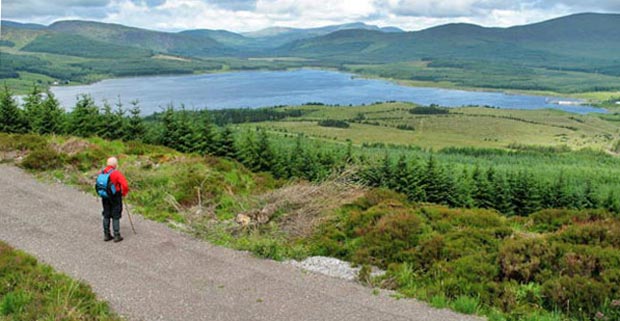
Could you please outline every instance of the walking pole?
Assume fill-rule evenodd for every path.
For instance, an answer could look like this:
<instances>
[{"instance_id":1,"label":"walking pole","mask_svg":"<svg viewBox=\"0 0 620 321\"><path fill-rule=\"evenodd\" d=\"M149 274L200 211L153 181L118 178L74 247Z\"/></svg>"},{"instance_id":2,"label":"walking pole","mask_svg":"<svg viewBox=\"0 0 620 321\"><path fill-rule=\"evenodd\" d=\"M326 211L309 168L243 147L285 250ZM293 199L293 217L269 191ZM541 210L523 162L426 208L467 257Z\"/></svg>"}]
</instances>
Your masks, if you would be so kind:
<instances>
[{"instance_id":1,"label":"walking pole","mask_svg":"<svg viewBox=\"0 0 620 321\"><path fill-rule=\"evenodd\" d=\"M133 230L134 234L137 234L133 223L131 217L130 211L129 210L129 206L126 206L128 216L132 230Z\"/></svg>"}]
</instances>

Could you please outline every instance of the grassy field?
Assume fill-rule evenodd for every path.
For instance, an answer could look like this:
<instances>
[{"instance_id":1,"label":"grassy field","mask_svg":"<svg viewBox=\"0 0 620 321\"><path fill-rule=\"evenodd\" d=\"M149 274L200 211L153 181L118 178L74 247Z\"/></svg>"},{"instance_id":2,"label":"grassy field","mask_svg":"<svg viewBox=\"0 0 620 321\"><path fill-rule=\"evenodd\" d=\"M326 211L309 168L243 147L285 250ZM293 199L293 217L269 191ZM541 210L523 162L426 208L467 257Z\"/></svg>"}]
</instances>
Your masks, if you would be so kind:
<instances>
[{"instance_id":1,"label":"grassy field","mask_svg":"<svg viewBox=\"0 0 620 321\"><path fill-rule=\"evenodd\" d=\"M12 248L0 240L0 320L30 320L103 321L120 321L121 319L112 312L106 303L98 300L88 285L71 279L65 275L57 273L50 267L40 263L33 257L25 253Z\"/></svg>"},{"instance_id":2,"label":"grassy field","mask_svg":"<svg viewBox=\"0 0 620 321\"><path fill-rule=\"evenodd\" d=\"M313 137L339 142L352 141L355 145L380 143L400 145L412 145L424 148L437 150L447 147L460 147L507 148L513 144L544 146L566 146L574 150L589 148L600 150L611 150L620 136L620 123L608 120L597 115L579 115L551 110L528 111L524 110L507 110L475 107L449 109L449 114L427 115L413 114L408 111L415 105L404 103L386 103L367 106L353 107L339 107L307 106L299 107L308 112L303 117L245 125L263 127L273 132L300 133ZM320 119L346 120L351 122L349 128L330 128L317 125Z\"/></svg>"}]
</instances>

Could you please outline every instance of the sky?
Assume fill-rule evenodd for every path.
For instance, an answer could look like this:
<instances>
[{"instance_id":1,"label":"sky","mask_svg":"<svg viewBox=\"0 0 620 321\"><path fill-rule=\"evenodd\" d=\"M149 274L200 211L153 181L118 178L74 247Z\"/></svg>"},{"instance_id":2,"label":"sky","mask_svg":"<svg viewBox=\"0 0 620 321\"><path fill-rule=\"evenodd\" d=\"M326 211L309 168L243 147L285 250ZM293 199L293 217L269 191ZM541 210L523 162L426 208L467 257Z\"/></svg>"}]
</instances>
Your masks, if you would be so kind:
<instances>
[{"instance_id":1,"label":"sky","mask_svg":"<svg viewBox=\"0 0 620 321\"><path fill-rule=\"evenodd\" d=\"M306 28L353 22L363 22L380 26L395 26L405 30L418 30L437 25L454 22L465 22L488 26L504 27L531 23L579 12L605 12L620 13L620 0L342 0L336 1L324 0L108 0L0 0L1 19L48 24L58 20L77 19L116 23L137 27L166 31L177 31L189 29L223 29L239 32L254 31L268 27L279 26Z\"/></svg>"}]
</instances>

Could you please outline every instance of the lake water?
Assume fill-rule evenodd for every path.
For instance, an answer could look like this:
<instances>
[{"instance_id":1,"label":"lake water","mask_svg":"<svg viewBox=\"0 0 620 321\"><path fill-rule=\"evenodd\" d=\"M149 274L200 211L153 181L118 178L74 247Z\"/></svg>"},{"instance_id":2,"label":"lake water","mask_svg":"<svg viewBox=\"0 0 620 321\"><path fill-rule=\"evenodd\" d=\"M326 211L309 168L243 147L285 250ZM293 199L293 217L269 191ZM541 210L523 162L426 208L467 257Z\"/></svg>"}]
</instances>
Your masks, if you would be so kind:
<instances>
[{"instance_id":1,"label":"lake water","mask_svg":"<svg viewBox=\"0 0 620 321\"><path fill-rule=\"evenodd\" d=\"M127 107L132 100L138 99L144 115L159 111L170 103L177 107L183 104L189 109L215 109L247 107L251 108L281 105L299 105L310 102L319 102L332 105L367 104L379 101L406 101L425 105L436 104L449 107L457 107L469 105L487 105L510 109L533 109L552 108L577 113L602 112L605 110L588 106L558 105L551 102L565 99L526 95L517 95L494 92L481 92L446 89L402 86L388 81L357 78L351 74L331 71L303 69L291 71L258 71L195 75L147 77L111 79L84 86L53 87L52 91L68 110L75 105L77 94L90 93L99 104L105 99L112 103L116 102L119 96Z\"/></svg>"}]
</instances>

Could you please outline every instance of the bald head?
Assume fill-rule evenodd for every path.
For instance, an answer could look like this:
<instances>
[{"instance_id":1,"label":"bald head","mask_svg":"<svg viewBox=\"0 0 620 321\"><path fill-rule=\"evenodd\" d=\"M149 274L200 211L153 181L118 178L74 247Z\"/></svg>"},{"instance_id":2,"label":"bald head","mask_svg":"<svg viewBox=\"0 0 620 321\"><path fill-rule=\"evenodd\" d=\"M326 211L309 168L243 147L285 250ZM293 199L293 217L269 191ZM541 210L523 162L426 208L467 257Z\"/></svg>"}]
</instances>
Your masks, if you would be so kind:
<instances>
[{"instance_id":1,"label":"bald head","mask_svg":"<svg viewBox=\"0 0 620 321\"><path fill-rule=\"evenodd\" d=\"M112 166L110 167L116 168L118 165L118 161L116 157L111 157L107 159L107 166Z\"/></svg>"}]
</instances>

